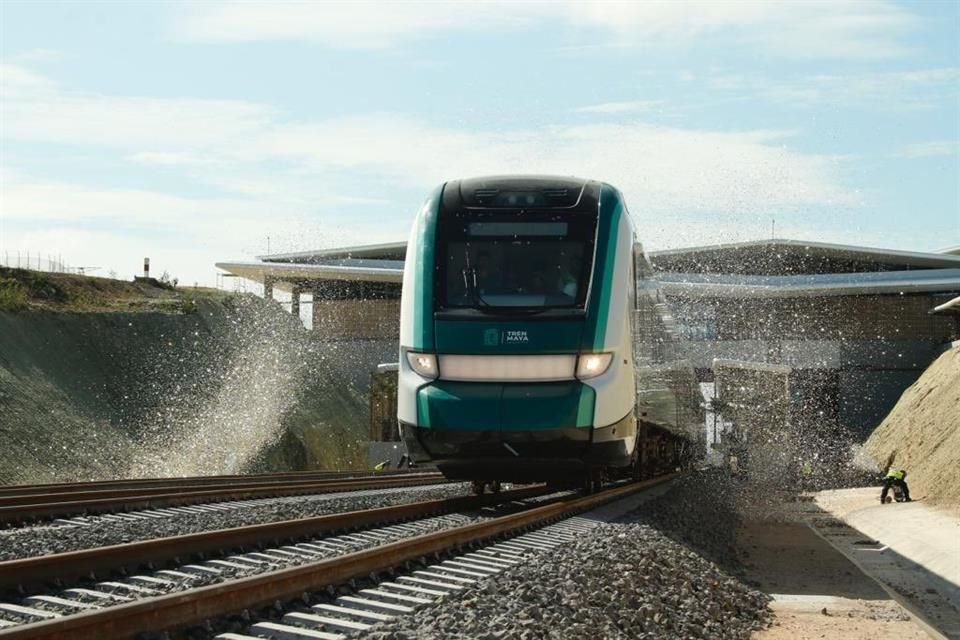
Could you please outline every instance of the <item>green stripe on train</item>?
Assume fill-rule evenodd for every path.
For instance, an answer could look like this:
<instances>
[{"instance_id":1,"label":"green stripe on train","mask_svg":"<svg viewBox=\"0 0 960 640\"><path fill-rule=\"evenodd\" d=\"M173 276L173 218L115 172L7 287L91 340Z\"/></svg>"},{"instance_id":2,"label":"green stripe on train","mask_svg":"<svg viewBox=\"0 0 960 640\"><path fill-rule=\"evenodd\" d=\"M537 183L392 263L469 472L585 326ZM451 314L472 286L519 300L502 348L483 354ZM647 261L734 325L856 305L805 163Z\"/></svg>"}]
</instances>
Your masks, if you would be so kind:
<instances>
[{"instance_id":1,"label":"green stripe on train","mask_svg":"<svg viewBox=\"0 0 960 640\"><path fill-rule=\"evenodd\" d=\"M589 310L582 343L584 350L599 350L603 348L608 323L610 300L612 295L617 244L620 218L624 210L621 195L609 185L604 184L601 189L600 207L598 219L598 244L594 268L594 285L589 303Z\"/></svg>"},{"instance_id":2,"label":"green stripe on train","mask_svg":"<svg viewBox=\"0 0 960 640\"><path fill-rule=\"evenodd\" d=\"M596 393L594 389L586 384L581 384L579 399L577 411L576 427L591 427L593 424L595 409Z\"/></svg>"},{"instance_id":3,"label":"green stripe on train","mask_svg":"<svg viewBox=\"0 0 960 640\"><path fill-rule=\"evenodd\" d=\"M443 187L441 185L431 195L418 218L419 222L416 237L416 256L415 269L416 289L412 348L433 351L434 347L433 304L434 278L434 266L436 247L436 232Z\"/></svg>"}]
</instances>

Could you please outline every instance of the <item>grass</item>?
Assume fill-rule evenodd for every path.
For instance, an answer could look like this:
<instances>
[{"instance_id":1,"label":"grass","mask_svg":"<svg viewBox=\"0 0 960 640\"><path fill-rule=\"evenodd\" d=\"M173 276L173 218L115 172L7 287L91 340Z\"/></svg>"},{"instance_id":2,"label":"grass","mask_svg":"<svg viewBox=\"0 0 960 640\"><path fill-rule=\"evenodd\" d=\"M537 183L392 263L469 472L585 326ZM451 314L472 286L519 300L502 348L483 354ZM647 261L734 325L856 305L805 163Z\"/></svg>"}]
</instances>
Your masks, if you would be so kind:
<instances>
[{"instance_id":1,"label":"grass","mask_svg":"<svg viewBox=\"0 0 960 640\"><path fill-rule=\"evenodd\" d=\"M117 311L132 312L193 313L197 311L197 300L210 299L229 303L237 295L217 290L201 288L176 288L169 284L139 279L133 282L79 275L41 272L0 267L0 311L21 312L31 309L42 309L66 312L106 312Z\"/></svg>"},{"instance_id":2,"label":"grass","mask_svg":"<svg viewBox=\"0 0 960 640\"><path fill-rule=\"evenodd\" d=\"M19 281L11 278L0 277L0 311L14 312L18 312L27 308L27 303L28 297L26 291Z\"/></svg>"}]
</instances>

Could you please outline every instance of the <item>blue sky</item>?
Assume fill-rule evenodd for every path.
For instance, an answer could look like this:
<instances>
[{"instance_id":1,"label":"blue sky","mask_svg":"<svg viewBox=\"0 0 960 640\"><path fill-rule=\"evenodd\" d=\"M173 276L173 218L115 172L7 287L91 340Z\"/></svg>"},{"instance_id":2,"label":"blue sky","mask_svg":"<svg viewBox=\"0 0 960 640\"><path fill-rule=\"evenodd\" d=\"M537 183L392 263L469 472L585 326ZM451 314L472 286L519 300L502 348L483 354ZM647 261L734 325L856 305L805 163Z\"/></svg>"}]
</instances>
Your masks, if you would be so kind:
<instances>
[{"instance_id":1,"label":"blue sky","mask_svg":"<svg viewBox=\"0 0 960 640\"><path fill-rule=\"evenodd\" d=\"M413 215L431 187L447 179L492 173L537 172L572 174L608 180L623 190L648 250L769 237L773 218L777 237L932 251L960 243L960 3L865 1L500 3L26 2L0 3L0 252L38 252L129 277L145 257L184 282L214 283L215 261L249 258L267 250L288 251L405 239Z\"/></svg>"}]
</instances>

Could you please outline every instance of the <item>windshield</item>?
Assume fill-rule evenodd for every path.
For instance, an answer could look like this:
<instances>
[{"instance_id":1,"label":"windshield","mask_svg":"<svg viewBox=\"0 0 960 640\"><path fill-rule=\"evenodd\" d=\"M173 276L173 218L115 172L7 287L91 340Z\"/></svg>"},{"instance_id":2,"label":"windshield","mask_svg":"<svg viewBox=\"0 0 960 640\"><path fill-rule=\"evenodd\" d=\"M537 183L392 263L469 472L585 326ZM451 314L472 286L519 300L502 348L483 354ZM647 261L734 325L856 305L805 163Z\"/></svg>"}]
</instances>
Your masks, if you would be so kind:
<instances>
[{"instance_id":1,"label":"windshield","mask_svg":"<svg viewBox=\"0 0 960 640\"><path fill-rule=\"evenodd\" d=\"M585 303L592 258L595 217L579 215L580 220L542 219L475 219L463 214L441 234L441 272L438 306L447 309L471 308L480 310L509 309L517 310L582 309Z\"/></svg>"}]
</instances>

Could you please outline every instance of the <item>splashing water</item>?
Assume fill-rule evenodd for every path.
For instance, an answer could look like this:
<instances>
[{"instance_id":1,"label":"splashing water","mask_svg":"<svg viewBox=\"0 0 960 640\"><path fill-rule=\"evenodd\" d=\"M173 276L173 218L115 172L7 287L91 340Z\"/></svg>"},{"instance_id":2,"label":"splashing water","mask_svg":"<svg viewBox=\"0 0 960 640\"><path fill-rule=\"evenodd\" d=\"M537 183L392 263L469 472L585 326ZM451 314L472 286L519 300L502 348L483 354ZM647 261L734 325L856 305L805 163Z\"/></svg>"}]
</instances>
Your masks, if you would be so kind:
<instances>
[{"instance_id":1,"label":"splashing water","mask_svg":"<svg viewBox=\"0 0 960 640\"><path fill-rule=\"evenodd\" d=\"M279 442L284 433L284 418L297 404L324 359L296 319L261 302L249 302L233 320L223 351L211 354L199 377L186 373L166 385L164 402L147 426L145 436L124 475L131 477L230 474L243 472L267 448Z\"/></svg>"}]
</instances>

